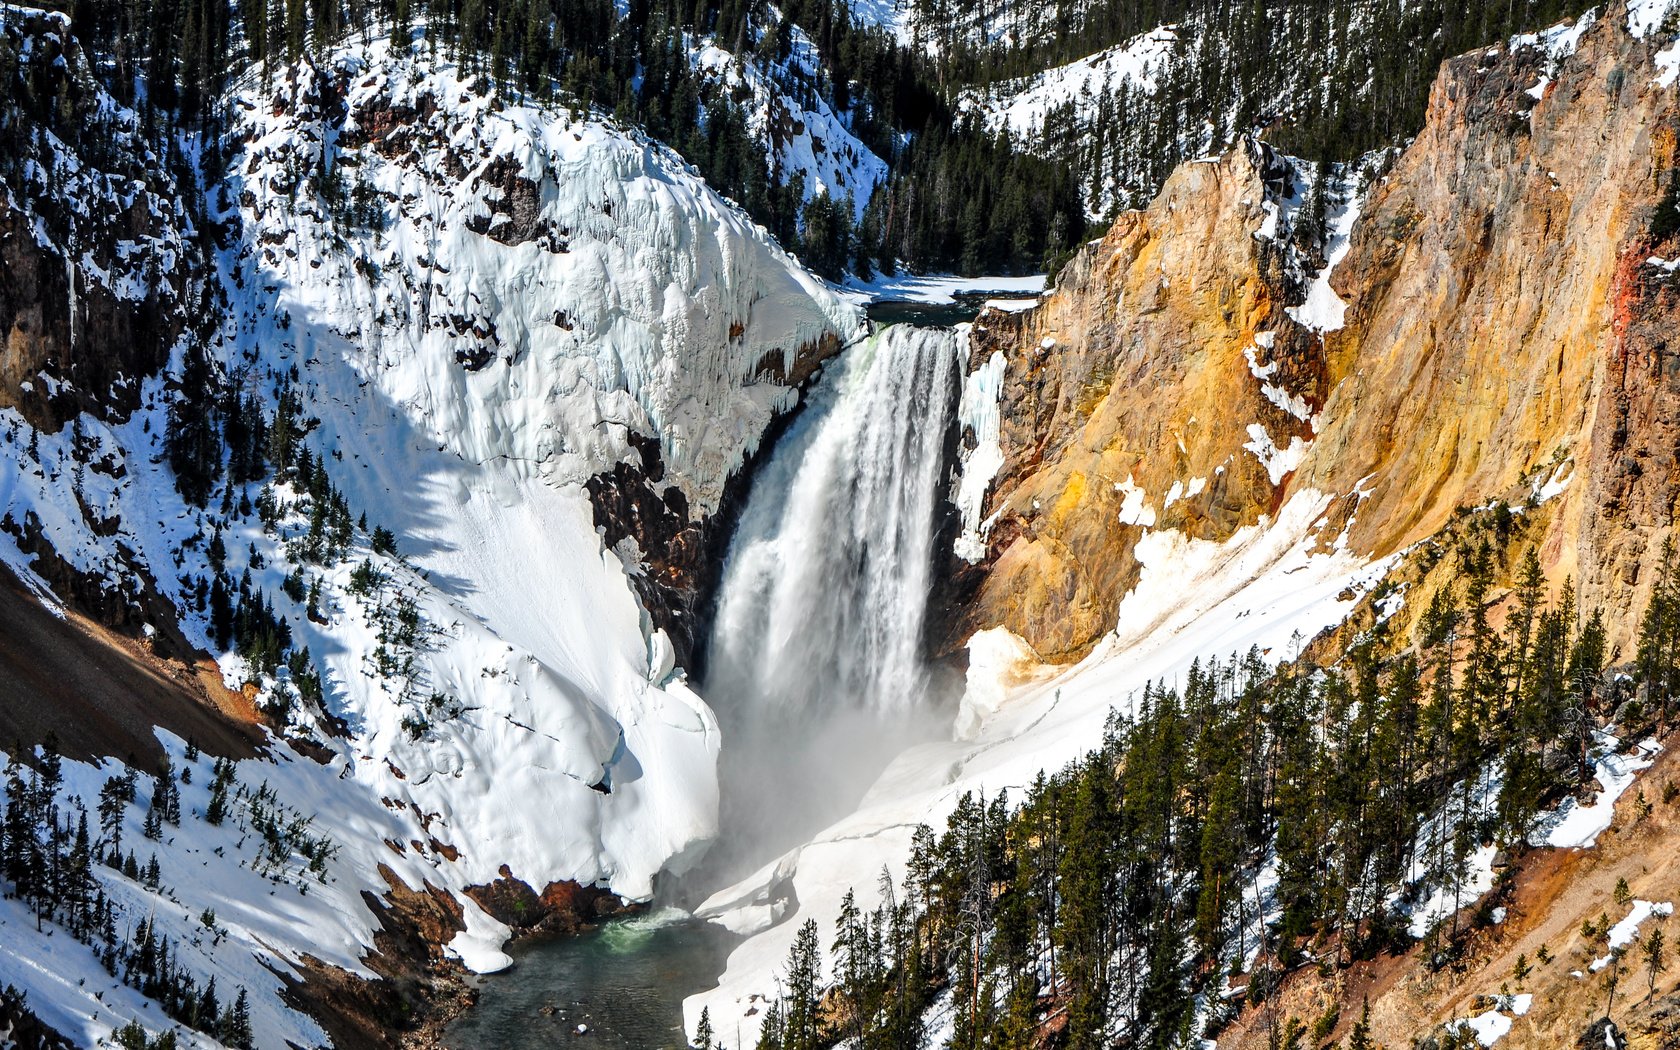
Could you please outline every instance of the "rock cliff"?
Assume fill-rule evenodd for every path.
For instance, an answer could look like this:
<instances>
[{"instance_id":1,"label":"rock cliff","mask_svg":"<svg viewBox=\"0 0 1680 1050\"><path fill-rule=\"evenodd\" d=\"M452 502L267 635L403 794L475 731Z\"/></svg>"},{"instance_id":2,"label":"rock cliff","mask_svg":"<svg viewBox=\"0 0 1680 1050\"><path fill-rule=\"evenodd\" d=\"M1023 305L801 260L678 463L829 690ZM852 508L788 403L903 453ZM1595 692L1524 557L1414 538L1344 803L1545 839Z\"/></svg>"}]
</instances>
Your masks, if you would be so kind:
<instances>
[{"instance_id":1,"label":"rock cliff","mask_svg":"<svg viewBox=\"0 0 1680 1050\"><path fill-rule=\"evenodd\" d=\"M1052 661L1080 657L1114 624L1117 606L1139 577L1133 547L1145 530L1176 529L1193 538L1223 539L1309 489L1336 497L1323 534L1364 555L1383 556L1440 530L1457 508L1500 498L1515 506L1556 498L1540 551L1552 579L1577 578L1585 600L1613 610L1613 640L1626 646L1674 509L1676 376L1666 341L1675 311L1673 183L1676 117L1673 60L1645 30L1649 19L1618 4L1603 15L1448 61L1437 76L1423 132L1389 164L1324 187L1331 238L1318 250L1304 234L1305 171L1256 144L1178 170L1149 209L1123 215L1103 239L1085 246L1038 309L1019 315L984 314L973 333L975 365L1003 353L1001 466L985 504L985 557L953 574L975 599L952 619L948 646L987 626L1006 625Z\"/></svg>"},{"instance_id":2,"label":"rock cliff","mask_svg":"<svg viewBox=\"0 0 1680 1050\"><path fill-rule=\"evenodd\" d=\"M0 409L15 407L32 426L52 432L83 410L101 418L126 417L139 404L142 380L161 369L189 324L189 304L203 304L205 259L171 166L148 146L135 113L114 105L97 85L64 15L28 10L0 27L0 83L17 102L21 118L0 125L0 334Z\"/></svg>"}]
</instances>

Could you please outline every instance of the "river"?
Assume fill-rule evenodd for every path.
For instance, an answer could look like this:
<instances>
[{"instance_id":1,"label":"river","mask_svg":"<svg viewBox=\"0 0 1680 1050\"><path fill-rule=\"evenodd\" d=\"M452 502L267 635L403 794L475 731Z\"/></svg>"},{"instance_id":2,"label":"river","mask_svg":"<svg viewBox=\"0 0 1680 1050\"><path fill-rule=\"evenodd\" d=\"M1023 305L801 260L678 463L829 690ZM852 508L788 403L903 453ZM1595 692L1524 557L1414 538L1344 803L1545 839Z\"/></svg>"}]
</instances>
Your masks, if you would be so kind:
<instances>
[{"instance_id":1,"label":"river","mask_svg":"<svg viewBox=\"0 0 1680 1050\"><path fill-rule=\"evenodd\" d=\"M447 1029L444 1041L449 1050L545 1050L576 1045L601 1050L674 1050L687 1046L682 1027L682 999L715 983L736 938L718 927L689 920L682 913L669 909L615 921L582 936L532 942L513 948L514 968L507 974L482 978L479 1004Z\"/></svg>"}]
</instances>

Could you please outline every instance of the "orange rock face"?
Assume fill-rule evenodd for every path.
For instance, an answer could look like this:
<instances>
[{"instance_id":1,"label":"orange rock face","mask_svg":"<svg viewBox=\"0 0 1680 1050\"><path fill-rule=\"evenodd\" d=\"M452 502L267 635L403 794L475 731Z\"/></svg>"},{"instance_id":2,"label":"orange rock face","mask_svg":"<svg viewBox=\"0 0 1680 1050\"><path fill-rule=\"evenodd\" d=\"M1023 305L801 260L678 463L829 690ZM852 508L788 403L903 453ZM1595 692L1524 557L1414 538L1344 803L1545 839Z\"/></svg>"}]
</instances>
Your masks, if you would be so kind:
<instances>
[{"instance_id":1,"label":"orange rock face","mask_svg":"<svg viewBox=\"0 0 1680 1050\"><path fill-rule=\"evenodd\" d=\"M1148 210L1127 214L1075 259L1041 307L1020 316L984 315L975 327L973 361L1004 352L1003 467L987 499L988 555L966 581L975 596L947 639L957 645L971 630L1003 624L1051 660L1080 657L1110 627L1139 570L1131 551L1145 526L1219 541L1307 489L1345 498L1350 547L1381 556L1438 531L1456 508L1502 498L1518 506L1550 483L1559 501L1541 555L1553 578L1577 577L1587 602L1604 604L1624 649L1634 630L1660 542L1674 520L1680 370L1665 343L1676 319L1674 274L1646 260L1680 252L1680 238L1657 244L1650 231L1674 164L1677 91L1656 85L1651 42L1632 39L1617 4L1542 83L1547 59L1535 48L1493 48L1446 62L1434 87L1425 129L1369 189L1347 251L1330 282L1348 306L1344 328L1322 334L1298 324L1285 310L1303 299L1310 264L1278 243L1266 200L1291 205L1276 159L1252 146L1178 170Z\"/></svg>"},{"instance_id":2,"label":"orange rock face","mask_svg":"<svg viewBox=\"0 0 1680 1050\"><path fill-rule=\"evenodd\" d=\"M1281 447L1311 436L1310 426L1264 398L1250 359L1314 402L1321 399L1322 354L1316 340L1279 332L1287 283L1281 249L1255 233L1268 220L1264 204L1284 175L1269 151L1256 147L1178 169L1149 210L1124 214L1107 235L1078 254L1041 308L1022 315L985 314L975 326L973 361L1000 350L1006 358L1002 438L1005 466L994 485L985 516L998 518L989 535L991 562L963 624L965 630L1004 623L1051 660L1077 657L1113 625L1120 600L1138 578L1132 547L1144 528L1177 528L1199 538L1222 539L1272 507L1278 490L1262 461L1244 448L1256 423Z\"/></svg>"}]
</instances>

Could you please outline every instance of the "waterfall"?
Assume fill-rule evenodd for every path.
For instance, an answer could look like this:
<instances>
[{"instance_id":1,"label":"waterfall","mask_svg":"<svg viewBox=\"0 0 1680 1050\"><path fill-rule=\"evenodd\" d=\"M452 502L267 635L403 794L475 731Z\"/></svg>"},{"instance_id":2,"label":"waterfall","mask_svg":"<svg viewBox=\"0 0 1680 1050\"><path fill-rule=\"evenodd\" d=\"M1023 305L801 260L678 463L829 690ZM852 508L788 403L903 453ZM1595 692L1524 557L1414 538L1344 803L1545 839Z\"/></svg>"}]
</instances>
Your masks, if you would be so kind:
<instances>
[{"instance_id":1,"label":"waterfall","mask_svg":"<svg viewBox=\"0 0 1680 1050\"><path fill-rule=\"evenodd\" d=\"M728 555L709 644L705 694L724 724L724 836L767 845L786 844L846 811L919 720L927 722L929 681L922 655L924 617L932 579L936 515L947 488L944 455L958 392L960 346L952 331L896 326L850 348L814 389L809 405L755 480Z\"/></svg>"}]
</instances>

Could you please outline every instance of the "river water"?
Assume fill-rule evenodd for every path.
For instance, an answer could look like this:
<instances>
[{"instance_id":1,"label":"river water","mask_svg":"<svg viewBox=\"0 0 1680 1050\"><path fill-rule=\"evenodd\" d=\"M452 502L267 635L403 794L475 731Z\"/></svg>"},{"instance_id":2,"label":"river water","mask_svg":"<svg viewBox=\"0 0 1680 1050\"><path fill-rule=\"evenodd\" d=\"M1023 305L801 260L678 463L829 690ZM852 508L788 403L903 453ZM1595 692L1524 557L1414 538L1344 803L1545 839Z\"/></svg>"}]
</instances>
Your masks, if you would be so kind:
<instances>
[{"instance_id":1,"label":"river water","mask_svg":"<svg viewBox=\"0 0 1680 1050\"><path fill-rule=\"evenodd\" d=\"M596 1050L674 1050L685 1047L681 1005L685 997L715 984L735 938L718 927L686 920L681 914L668 910L614 922L582 936L530 943L513 948L514 967L509 973L483 979L478 1006L449 1028L444 1041L449 1050L541 1050L574 1046Z\"/></svg>"}]
</instances>

